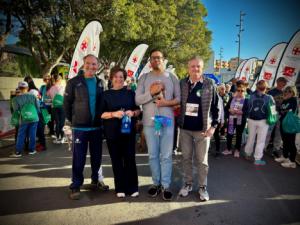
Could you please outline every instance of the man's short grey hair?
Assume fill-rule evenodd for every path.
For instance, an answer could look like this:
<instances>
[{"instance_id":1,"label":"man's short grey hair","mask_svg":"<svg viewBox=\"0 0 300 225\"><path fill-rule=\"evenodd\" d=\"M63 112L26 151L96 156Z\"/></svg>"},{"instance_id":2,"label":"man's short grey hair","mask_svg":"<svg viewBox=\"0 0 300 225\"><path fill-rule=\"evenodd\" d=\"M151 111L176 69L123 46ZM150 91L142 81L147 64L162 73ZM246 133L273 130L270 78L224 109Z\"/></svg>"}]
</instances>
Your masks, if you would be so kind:
<instances>
[{"instance_id":1,"label":"man's short grey hair","mask_svg":"<svg viewBox=\"0 0 300 225\"><path fill-rule=\"evenodd\" d=\"M97 61L98 64L100 64L100 61L98 57L92 54L89 54L83 57L83 62L85 62L85 60L89 57L94 57Z\"/></svg>"},{"instance_id":2,"label":"man's short grey hair","mask_svg":"<svg viewBox=\"0 0 300 225\"><path fill-rule=\"evenodd\" d=\"M188 64L190 61L196 60L201 62L202 64L203 65L204 65L204 61L202 57L198 56L194 56L192 57L188 60Z\"/></svg>"}]
</instances>

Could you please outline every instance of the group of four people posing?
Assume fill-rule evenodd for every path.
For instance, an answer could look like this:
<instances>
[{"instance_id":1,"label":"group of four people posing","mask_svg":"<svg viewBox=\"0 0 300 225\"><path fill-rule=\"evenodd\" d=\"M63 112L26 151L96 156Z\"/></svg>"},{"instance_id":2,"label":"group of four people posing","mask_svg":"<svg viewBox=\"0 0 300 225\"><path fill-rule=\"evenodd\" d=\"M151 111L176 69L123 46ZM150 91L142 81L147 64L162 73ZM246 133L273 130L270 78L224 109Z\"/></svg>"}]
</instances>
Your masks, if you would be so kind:
<instances>
[{"instance_id":1,"label":"group of four people posing","mask_svg":"<svg viewBox=\"0 0 300 225\"><path fill-rule=\"evenodd\" d=\"M174 106L180 105L181 111L179 119L183 169L183 186L179 193L183 197L187 196L193 189L193 182L198 183L200 200L205 201L209 200L207 189L208 159L208 151L211 138L219 122L218 98L214 82L202 75L204 63L200 57L193 57L188 62L188 76L180 81L171 73L164 70L164 56L161 50L155 49L150 54L151 72L143 74L139 80L136 92L123 87L127 76L125 69L117 67L111 68L110 77L112 84L112 89L104 91L102 81L95 75L99 67L99 59L91 54L84 57L83 70L75 77L68 81L64 96L64 107L67 120L72 124L73 132L73 146L72 178L70 199L80 199L80 188L84 180L83 173L88 147L90 152L91 168L91 185L95 188L101 188L103 184L98 181L98 173L101 164L102 148L102 126L112 164L116 196L120 198L127 196L135 197L139 196L138 183L138 176L135 159L135 125L137 118L142 113L143 130L146 140L149 156L149 163L152 175L152 184L148 190L149 196L155 197L161 194L164 200L171 200L173 196L170 186L172 175L172 155L174 132ZM193 161L198 171L197 182L193 181Z\"/></svg>"}]
</instances>

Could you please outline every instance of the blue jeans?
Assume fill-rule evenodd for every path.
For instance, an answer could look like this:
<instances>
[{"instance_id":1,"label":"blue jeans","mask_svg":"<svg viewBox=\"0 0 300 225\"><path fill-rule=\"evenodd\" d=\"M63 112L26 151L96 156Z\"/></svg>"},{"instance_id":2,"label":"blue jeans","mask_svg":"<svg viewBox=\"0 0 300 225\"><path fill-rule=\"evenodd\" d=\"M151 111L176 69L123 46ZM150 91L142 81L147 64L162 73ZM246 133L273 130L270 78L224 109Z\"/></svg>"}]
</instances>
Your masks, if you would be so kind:
<instances>
[{"instance_id":1,"label":"blue jeans","mask_svg":"<svg viewBox=\"0 0 300 225\"><path fill-rule=\"evenodd\" d=\"M19 126L18 131L18 135L16 145L16 153L21 153L23 150L25 142L25 137L29 138L29 151L31 152L35 151L36 139L36 135L38 122L34 122L30 123L24 123Z\"/></svg>"},{"instance_id":2,"label":"blue jeans","mask_svg":"<svg viewBox=\"0 0 300 225\"><path fill-rule=\"evenodd\" d=\"M165 188L169 188L171 183L172 171L172 153L174 133L174 126L167 127L163 127L159 136L155 134L154 127L150 126L144 126L144 132L148 149L149 157L149 162L152 174L152 178L154 185L161 185Z\"/></svg>"}]
</instances>

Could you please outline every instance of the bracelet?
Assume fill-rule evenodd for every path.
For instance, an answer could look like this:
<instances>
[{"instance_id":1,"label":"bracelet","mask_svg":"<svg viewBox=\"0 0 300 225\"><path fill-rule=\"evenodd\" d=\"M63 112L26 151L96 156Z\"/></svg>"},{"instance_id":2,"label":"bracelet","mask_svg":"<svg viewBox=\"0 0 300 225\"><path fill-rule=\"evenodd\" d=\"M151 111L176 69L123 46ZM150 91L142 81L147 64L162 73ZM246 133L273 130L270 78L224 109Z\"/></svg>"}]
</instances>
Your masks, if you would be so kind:
<instances>
[{"instance_id":1,"label":"bracelet","mask_svg":"<svg viewBox=\"0 0 300 225\"><path fill-rule=\"evenodd\" d=\"M113 117L113 112L110 112L110 115L112 119Z\"/></svg>"}]
</instances>

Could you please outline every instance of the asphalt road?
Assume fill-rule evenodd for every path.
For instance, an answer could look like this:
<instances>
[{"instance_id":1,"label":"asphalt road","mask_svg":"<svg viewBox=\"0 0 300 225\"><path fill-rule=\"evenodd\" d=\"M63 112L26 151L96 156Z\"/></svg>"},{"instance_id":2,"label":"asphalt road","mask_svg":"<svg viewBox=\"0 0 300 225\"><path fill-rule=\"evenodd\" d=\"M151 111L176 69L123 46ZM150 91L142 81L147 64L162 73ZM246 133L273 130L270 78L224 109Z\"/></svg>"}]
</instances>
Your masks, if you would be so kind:
<instances>
[{"instance_id":1,"label":"asphalt road","mask_svg":"<svg viewBox=\"0 0 300 225\"><path fill-rule=\"evenodd\" d=\"M200 202L196 191L186 198L177 197L177 194L181 186L181 155L176 155L173 159L173 181L172 186L175 196L172 202L164 202L160 196L156 198L150 198L146 195L147 189L151 182L150 172L147 154L138 153L136 157L138 169L140 190L140 197L136 198L127 197L123 199L115 198L111 164L104 142L103 166L105 181L110 187L110 191L106 192L82 190L82 198L77 201L68 199L68 187L71 175L71 153L67 149L67 145L55 145L48 141L48 150L32 156L26 154L21 158L8 158L13 147L0 148L0 225L7 225L13 224L20 225L62 225L130 224L154 224L173 225L177 224L214 225L263 225L300 224L300 169L286 169L281 167L268 156L265 157L267 165L263 167L258 167L241 158L237 159L230 156L223 157L216 159L210 155L210 170L208 180L208 189L211 200L207 202ZM85 171L85 184L90 183L90 167L88 159Z\"/></svg>"}]
</instances>

